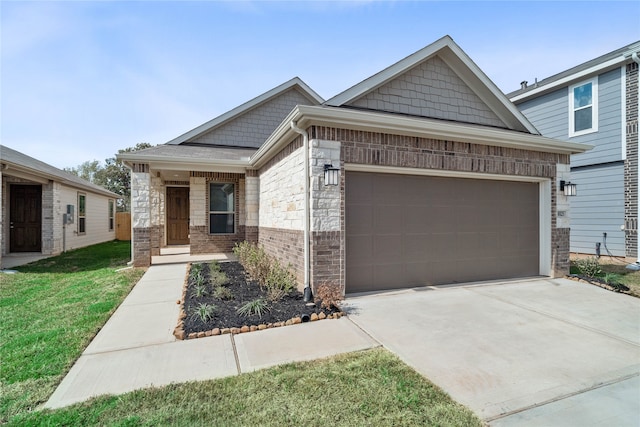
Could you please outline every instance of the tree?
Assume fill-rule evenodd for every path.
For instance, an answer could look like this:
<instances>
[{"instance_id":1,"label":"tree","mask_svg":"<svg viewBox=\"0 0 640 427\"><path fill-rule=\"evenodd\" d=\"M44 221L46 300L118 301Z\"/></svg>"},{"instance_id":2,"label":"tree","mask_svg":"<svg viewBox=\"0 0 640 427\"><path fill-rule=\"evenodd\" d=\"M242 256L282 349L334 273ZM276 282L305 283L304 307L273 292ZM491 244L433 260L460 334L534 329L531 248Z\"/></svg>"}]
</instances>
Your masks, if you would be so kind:
<instances>
[{"instance_id":1,"label":"tree","mask_svg":"<svg viewBox=\"0 0 640 427\"><path fill-rule=\"evenodd\" d=\"M130 172L129 168L125 166L123 162L115 157L106 158L103 166L98 160L91 161L87 161L75 168L65 168L65 170L117 194L122 197L117 204L117 210L122 212L130 210L130 197L131 193L130 180ZM132 147L118 150L118 154L132 152L152 147L152 145L147 143L139 143Z\"/></svg>"}]
</instances>

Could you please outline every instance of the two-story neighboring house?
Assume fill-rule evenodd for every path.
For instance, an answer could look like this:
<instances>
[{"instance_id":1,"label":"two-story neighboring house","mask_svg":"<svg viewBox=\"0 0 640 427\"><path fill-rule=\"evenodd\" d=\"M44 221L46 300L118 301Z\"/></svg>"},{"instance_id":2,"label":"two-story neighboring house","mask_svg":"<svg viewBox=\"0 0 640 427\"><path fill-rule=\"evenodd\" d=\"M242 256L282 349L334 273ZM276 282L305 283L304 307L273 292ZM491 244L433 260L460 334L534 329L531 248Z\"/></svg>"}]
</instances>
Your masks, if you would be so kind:
<instances>
[{"instance_id":1,"label":"two-story neighboring house","mask_svg":"<svg viewBox=\"0 0 640 427\"><path fill-rule=\"evenodd\" d=\"M640 41L619 49L550 77L529 85L523 81L521 89L506 95L544 136L572 142L594 145L592 150L571 156L571 183L576 184L577 195L569 197L571 228L570 246L573 253L596 254L635 258L640 256L638 249L638 102Z\"/></svg>"}]
</instances>

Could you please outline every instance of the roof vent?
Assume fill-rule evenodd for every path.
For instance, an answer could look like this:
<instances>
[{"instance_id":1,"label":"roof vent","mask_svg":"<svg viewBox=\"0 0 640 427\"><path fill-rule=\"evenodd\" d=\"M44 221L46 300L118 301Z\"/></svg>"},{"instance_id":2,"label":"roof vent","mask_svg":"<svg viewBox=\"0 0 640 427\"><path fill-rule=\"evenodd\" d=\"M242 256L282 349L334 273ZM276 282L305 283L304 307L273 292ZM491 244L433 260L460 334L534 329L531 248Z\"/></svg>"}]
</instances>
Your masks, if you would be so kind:
<instances>
[{"instance_id":1,"label":"roof vent","mask_svg":"<svg viewBox=\"0 0 640 427\"><path fill-rule=\"evenodd\" d=\"M521 89L526 89L528 84L528 81L524 80L526 81L523 81L519 84L521 84Z\"/></svg>"}]
</instances>

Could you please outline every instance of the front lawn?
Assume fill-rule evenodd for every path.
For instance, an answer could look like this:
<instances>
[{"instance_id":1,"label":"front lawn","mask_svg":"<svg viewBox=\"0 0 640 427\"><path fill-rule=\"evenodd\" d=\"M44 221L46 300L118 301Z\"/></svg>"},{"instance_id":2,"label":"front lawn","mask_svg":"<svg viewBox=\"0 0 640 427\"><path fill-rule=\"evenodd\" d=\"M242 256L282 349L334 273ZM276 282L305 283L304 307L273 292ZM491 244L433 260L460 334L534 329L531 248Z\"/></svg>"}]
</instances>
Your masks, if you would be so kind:
<instances>
[{"instance_id":1,"label":"front lawn","mask_svg":"<svg viewBox=\"0 0 640 427\"><path fill-rule=\"evenodd\" d=\"M114 270L125 267L130 258L130 242L113 241L68 252L58 256L15 268L20 273L14 274L0 273L1 289L0 300L0 357L2 364L0 375L0 425L18 414L24 415L45 402L91 340L123 300L145 271L138 269L130 269L119 272Z\"/></svg>"},{"instance_id":2,"label":"front lawn","mask_svg":"<svg viewBox=\"0 0 640 427\"><path fill-rule=\"evenodd\" d=\"M479 426L483 423L467 409L451 400L446 394L383 348L348 354L317 361L291 364L222 379L166 386L161 388L142 390L119 396L100 397L87 402L53 411L34 412L15 419L15 425L107 425L134 426L143 425L210 426Z\"/></svg>"}]
</instances>

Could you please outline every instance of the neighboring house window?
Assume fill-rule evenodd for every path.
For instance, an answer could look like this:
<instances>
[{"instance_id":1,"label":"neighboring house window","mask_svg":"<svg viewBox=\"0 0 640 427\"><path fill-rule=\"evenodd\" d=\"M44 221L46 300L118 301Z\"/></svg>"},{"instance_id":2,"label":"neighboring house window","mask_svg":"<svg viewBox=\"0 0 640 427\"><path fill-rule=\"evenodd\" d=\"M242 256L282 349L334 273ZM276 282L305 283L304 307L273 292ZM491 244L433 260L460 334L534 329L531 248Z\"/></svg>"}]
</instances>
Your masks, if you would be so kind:
<instances>
[{"instance_id":1,"label":"neighboring house window","mask_svg":"<svg viewBox=\"0 0 640 427\"><path fill-rule=\"evenodd\" d=\"M574 85L569 88L569 136L571 137L598 131L598 98L597 94L598 90L597 82L597 78Z\"/></svg>"},{"instance_id":2,"label":"neighboring house window","mask_svg":"<svg viewBox=\"0 0 640 427\"><path fill-rule=\"evenodd\" d=\"M78 193L78 233L83 235L86 231L86 195L82 193Z\"/></svg>"},{"instance_id":3,"label":"neighboring house window","mask_svg":"<svg viewBox=\"0 0 640 427\"><path fill-rule=\"evenodd\" d=\"M109 227L109 231L113 231L114 229L114 200L110 199L108 201L108 209Z\"/></svg>"},{"instance_id":4,"label":"neighboring house window","mask_svg":"<svg viewBox=\"0 0 640 427\"><path fill-rule=\"evenodd\" d=\"M210 234L231 234L235 232L235 212L234 208L235 192L235 188L234 184L228 183L210 183L209 190L210 202L209 211L209 222Z\"/></svg>"}]
</instances>

